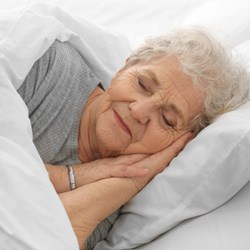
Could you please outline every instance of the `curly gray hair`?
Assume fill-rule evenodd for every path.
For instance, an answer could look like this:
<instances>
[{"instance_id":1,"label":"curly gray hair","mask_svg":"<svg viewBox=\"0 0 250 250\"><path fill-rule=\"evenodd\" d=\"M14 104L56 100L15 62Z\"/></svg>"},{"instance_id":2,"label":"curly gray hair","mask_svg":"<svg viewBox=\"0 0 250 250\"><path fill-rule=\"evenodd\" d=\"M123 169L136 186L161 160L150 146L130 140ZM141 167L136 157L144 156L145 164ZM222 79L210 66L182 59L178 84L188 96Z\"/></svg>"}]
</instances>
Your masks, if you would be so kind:
<instances>
[{"instance_id":1,"label":"curly gray hair","mask_svg":"<svg viewBox=\"0 0 250 250\"><path fill-rule=\"evenodd\" d=\"M205 91L206 95L204 103L203 112L193 120L193 124L197 133L212 122L220 115L225 112L233 110L249 100L250 96L250 89L248 73L241 63L237 62L230 51L216 39L205 29L197 27L179 29L166 35L148 39L145 43L132 53L130 57L127 61L126 67L129 67L139 62L144 62L159 56L175 56L179 61L182 68L183 72L190 76L195 86Z\"/></svg>"}]
</instances>

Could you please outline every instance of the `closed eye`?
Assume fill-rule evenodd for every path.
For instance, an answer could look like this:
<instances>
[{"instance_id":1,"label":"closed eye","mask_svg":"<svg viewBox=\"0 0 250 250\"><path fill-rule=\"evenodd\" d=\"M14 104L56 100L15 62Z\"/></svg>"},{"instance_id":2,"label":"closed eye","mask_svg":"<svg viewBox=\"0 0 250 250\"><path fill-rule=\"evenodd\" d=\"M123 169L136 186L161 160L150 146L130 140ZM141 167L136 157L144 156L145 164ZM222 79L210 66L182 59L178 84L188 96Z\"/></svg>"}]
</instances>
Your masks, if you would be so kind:
<instances>
[{"instance_id":1,"label":"closed eye","mask_svg":"<svg viewBox=\"0 0 250 250\"><path fill-rule=\"evenodd\" d=\"M165 124L169 127L172 127L173 129L174 125L174 124L170 118L166 117L163 115L163 119Z\"/></svg>"},{"instance_id":2,"label":"closed eye","mask_svg":"<svg viewBox=\"0 0 250 250\"><path fill-rule=\"evenodd\" d=\"M149 91L148 90L143 81L139 76L138 79L138 83L140 87L141 88L145 91Z\"/></svg>"}]
</instances>

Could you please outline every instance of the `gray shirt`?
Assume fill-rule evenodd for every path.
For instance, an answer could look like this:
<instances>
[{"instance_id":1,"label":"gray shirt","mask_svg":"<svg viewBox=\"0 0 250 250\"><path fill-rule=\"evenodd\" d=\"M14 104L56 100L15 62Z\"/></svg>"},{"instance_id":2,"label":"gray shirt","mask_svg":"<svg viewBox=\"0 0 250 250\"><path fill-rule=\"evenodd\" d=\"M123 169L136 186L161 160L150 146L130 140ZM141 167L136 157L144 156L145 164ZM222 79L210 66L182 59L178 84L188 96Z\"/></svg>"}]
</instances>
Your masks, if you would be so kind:
<instances>
[{"instance_id":1,"label":"gray shirt","mask_svg":"<svg viewBox=\"0 0 250 250\"><path fill-rule=\"evenodd\" d=\"M78 134L81 116L87 100L92 91L96 88L100 81L91 71L80 54L69 44L56 41L38 61L36 61L28 75L18 91L28 108L33 134L33 141L44 163L56 165L75 164L79 164L78 151ZM98 227L88 240L85 248L90 249L100 240L104 238L117 217L117 212L98 225Z\"/></svg>"},{"instance_id":2,"label":"gray shirt","mask_svg":"<svg viewBox=\"0 0 250 250\"><path fill-rule=\"evenodd\" d=\"M33 141L40 155L44 162L57 165L61 164L80 163L78 157L78 134L79 124L83 108L90 94L101 81L93 74L80 55L73 47L66 43L61 43L56 41L49 49L33 66L21 87L17 90L28 107L33 134Z\"/></svg>"}]
</instances>

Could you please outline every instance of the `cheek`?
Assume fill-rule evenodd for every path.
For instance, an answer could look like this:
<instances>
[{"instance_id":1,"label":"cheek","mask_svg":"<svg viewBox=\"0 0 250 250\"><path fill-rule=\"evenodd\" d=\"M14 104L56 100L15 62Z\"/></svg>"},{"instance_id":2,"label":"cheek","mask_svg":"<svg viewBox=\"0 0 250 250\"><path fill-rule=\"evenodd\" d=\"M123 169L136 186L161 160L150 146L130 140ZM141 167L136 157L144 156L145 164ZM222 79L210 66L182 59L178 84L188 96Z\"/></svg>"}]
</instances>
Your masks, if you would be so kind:
<instances>
[{"instance_id":1,"label":"cheek","mask_svg":"<svg viewBox=\"0 0 250 250\"><path fill-rule=\"evenodd\" d=\"M168 147L169 146L176 140L181 136L187 132L183 131L164 130L162 130L158 128L158 130L154 129L151 130L153 131L147 131L150 133L145 133L144 137L143 137L141 142L144 146L146 152L144 153L155 153L160 151Z\"/></svg>"},{"instance_id":2,"label":"cheek","mask_svg":"<svg viewBox=\"0 0 250 250\"><path fill-rule=\"evenodd\" d=\"M164 149L170 145L175 139L176 137L175 133L170 130L162 130L162 128L156 127L149 128L149 126L147 129L140 140L133 144L129 146L127 153L137 153L152 154L160 151Z\"/></svg>"},{"instance_id":3,"label":"cheek","mask_svg":"<svg viewBox=\"0 0 250 250\"><path fill-rule=\"evenodd\" d=\"M149 151L148 153L153 153L158 152L164 149L170 145L175 139L175 133L170 130L161 129L160 131L158 127L158 129L152 129L151 131L147 131L148 133L149 134L145 133L145 136L142 141L143 141Z\"/></svg>"},{"instance_id":4,"label":"cheek","mask_svg":"<svg viewBox=\"0 0 250 250\"><path fill-rule=\"evenodd\" d=\"M110 88L107 91L110 96L113 102L114 101L127 101L128 98L134 90L132 85L130 82L123 80L119 80L121 81L117 81L111 84Z\"/></svg>"},{"instance_id":5,"label":"cheek","mask_svg":"<svg viewBox=\"0 0 250 250\"><path fill-rule=\"evenodd\" d=\"M102 98L99 102L97 108L95 112L96 112L96 117L100 116L101 114L105 112L111 107L112 103L112 99L109 93L107 92L105 92L102 97Z\"/></svg>"}]
</instances>

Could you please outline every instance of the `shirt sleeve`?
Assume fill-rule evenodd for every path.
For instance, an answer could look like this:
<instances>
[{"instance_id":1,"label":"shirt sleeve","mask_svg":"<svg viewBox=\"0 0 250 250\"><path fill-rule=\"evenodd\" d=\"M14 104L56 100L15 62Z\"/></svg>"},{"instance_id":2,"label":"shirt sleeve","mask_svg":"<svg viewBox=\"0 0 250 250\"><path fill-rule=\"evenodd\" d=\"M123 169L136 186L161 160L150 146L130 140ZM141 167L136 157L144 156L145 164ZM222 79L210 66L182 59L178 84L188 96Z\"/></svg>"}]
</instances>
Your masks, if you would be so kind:
<instances>
[{"instance_id":1,"label":"shirt sleeve","mask_svg":"<svg viewBox=\"0 0 250 250\"><path fill-rule=\"evenodd\" d=\"M18 91L28 108L30 121L32 126L33 140L38 151L44 162L57 165L64 164L70 164L77 163L78 134L79 124L83 109L88 98L100 81L92 72L79 52L69 44L55 41L43 56L35 63ZM74 162L66 161L70 159Z\"/></svg>"}]
</instances>

